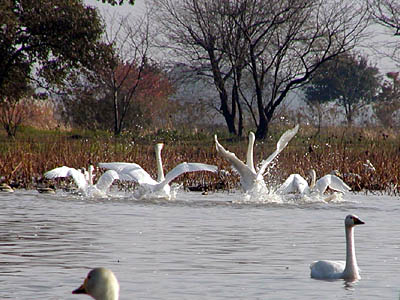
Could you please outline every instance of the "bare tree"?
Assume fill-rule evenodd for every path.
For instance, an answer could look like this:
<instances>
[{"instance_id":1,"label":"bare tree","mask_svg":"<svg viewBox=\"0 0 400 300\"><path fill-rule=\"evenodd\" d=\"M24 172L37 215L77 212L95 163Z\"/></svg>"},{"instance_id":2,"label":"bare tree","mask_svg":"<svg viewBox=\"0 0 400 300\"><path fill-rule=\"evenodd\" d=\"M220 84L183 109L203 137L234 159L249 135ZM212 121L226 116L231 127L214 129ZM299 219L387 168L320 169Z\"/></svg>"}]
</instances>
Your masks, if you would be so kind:
<instances>
[{"instance_id":1,"label":"bare tree","mask_svg":"<svg viewBox=\"0 0 400 300\"><path fill-rule=\"evenodd\" d=\"M144 69L148 63L149 41L149 14L145 14L144 16L133 21L131 16L129 15L123 17L114 15L110 17L109 24L111 24L110 28L105 35L105 40L108 44L112 44L114 49L112 61L104 66L101 75L104 81L104 85L107 86L112 98L114 115L114 133L119 135L124 127L125 119L138 90L141 80L144 75Z\"/></svg>"},{"instance_id":2,"label":"bare tree","mask_svg":"<svg viewBox=\"0 0 400 300\"><path fill-rule=\"evenodd\" d=\"M243 66L235 63L236 59L234 56L227 57L224 47L231 47L237 49L229 39L239 39L234 25L228 15L219 13L222 1L192 1L154 0L154 7L157 7L158 24L162 28L161 32L160 47L165 50L172 56L179 61L183 60L193 68L197 73L207 77L211 77L219 95L219 101L218 110L225 119L229 132L233 134L241 134L243 129L242 118L242 112L238 99L238 84ZM234 123L239 114L238 126Z\"/></svg>"},{"instance_id":3,"label":"bare tree","mask_svg":"<svg viewBox=\"0 0 400 300\"><path fill-rule=\"evenodd\" d=\"M385 28L389 29L390 35L400 37L400 2L397 0L365 0L367 4L371 14L375 22ZM377 51L384 54L389 57L396 62L400 64L400 45L399 41L395 39L391 41L387 38L384 43L384 50Z\"/></svg>"},{"instance_id":4,"label":"bare tree","mask_svg":"<svg viewBox=\"0 0 400 300\"><path fill-rule=\"evenodd\" d=\"M167 110L165 108L168 101L168 95L173 92L167 79L156 62L151 58L150 47L150 40L149 13L143 15L135 18L133 16L107 15L105 22L109 25L104 36L104 42L109 45L112 50L103 63L89 72L77 74L71 81L67 91L63 96L63 104L64 118L75 125L93 129L113 130L114 134L119 135L124 129L139 130L151 124L160 124L160 110L165 115Z\"/></svg>"},{"instance_id":5,"label":"bare tree","mask_svg":"<svg viewBox=\"0 0 400 300\"><path fill-rule=\"evenodd\" d=\"M337 0L332 1L316 0L305 1L301 0L274 0L270 1L254 0L222 1L212 0L154 0L161 16L159 21L167 33L165 36L169 42L170 48L195 65L208 66L220 96L220 108L226 120L230 133L237 133L233 123L235 108L240 108L239 100L228 102L227 81L233 82L231 94L238 99L239 95L251 112L257 128L256 136L263 139L267 134L269 125L277 108L283 101L289 92L305 84L316 69L326 61L353 48L362 36L361 35L367 24L366 13L359 4L351 1ZM250 98L246 100L243 79L249 77L252 83L251 88L255 93L255 110Z\"/></svg>"},{"instance_id":6,"label":"bare tree","mask_svg":"<svg viewBox=\"0 0 400 300\"><path fill-rule=\"evenodd\" d=\"M397 0L369 0L368 3L372 15L378 23L393 30L394 34L400 36L400 2Z\"/></svg>"}]
</instances>

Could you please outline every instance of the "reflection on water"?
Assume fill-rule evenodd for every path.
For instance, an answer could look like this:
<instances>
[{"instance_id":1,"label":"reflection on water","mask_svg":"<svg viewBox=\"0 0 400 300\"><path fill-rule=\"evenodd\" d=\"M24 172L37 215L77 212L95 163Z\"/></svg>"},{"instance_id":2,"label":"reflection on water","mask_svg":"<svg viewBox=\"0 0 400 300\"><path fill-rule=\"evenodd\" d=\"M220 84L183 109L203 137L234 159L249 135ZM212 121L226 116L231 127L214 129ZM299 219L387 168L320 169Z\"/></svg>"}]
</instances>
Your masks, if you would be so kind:
<instances>
[{"instance_id":1,"label":"reflection on water","mask_svg":"<svg viewBox=\"0 0 400 300\"><path fill-rule=\"evenodd\" d=\"M0 214L0 299L84 299L88 297L71 294L72 289L78 286L91 268L103 265L113 270L121 283L121 299L254 299L393 299L399 296L397 276L400 265L398 259L399 247L398 198L350 195L339 201L327 204L320 201L285 201L270 203L250 203L239 193L219 193L206 195L181 192L176 201L136 201L122 195L108 199L87 199L62 193L51 195L39 194L35 191L17 191L13 194L0 194L1 207ZM355 213L365 221L366 225L356 231L356 252L362 280L350 284L341 280L332 282L310 279L309 263L321 259L345 260L345 242L342 219L349 213Z\"/></svg>"}]
</instances>

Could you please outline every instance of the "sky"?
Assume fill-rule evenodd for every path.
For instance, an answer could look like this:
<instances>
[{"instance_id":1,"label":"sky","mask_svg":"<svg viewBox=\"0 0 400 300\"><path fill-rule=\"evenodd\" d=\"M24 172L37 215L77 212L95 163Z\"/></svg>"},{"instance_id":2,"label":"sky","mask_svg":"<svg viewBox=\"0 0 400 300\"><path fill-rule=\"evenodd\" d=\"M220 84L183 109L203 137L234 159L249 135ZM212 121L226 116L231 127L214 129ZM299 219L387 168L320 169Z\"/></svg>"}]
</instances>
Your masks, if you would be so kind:
<instances>
[{"instance_id":1,"label":"sky","mask_svg":"<svg viewBox=\"0 0 400 300\"><path fill-rule=\"evenodd\" d=\"M381 52L387 51L387 46L388 42L398 41L400 44L400 37L394 37L391 32L382 27L377 25L377 26L372 27L371 36L372 37L367 46L363 47L359 49L363 54L368 55L369 59L371 63L376 65L382 74L393 71L398 71L400 67L397 67L395 63L391 60L387 58L383 58L381 54L377 54L372 48L382 49L378 51ZM123 15L130 14L135 15L139 15L145 12L145 0L135 0L135 5L124 4L121 6L112 6L106 3L102 3L102 1L92 0L84 0L85 4L99 8L100 12L101 13L105 11L113 13L117 13Z\"/></svg>"},{"instance_id":2,"label":"sky","mask_svg":"<svg viewBox=\"0 0 400 300\"><path fill-rule=\"evenodd\" d=\"M145 8L145 0L135 0L135 5L124 4L121 6L113 6L107 3L102 3L102 1L92 0L84 0L84 4L92 6L99 8L100 12L104 11L102 10L107 10L111 12L116 12L124 15L130 13L134 15L143 13Z\"/></svg>"}]
</instances>

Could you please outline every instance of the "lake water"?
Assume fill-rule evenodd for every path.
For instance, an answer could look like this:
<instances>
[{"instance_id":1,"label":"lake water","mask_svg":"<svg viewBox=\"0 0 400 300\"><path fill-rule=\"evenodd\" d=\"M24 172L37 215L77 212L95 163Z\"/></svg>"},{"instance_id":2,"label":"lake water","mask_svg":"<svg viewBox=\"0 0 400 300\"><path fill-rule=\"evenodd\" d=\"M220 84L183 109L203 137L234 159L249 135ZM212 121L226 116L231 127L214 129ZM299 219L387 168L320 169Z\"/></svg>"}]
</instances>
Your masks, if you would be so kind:
<instances>
[{"instance_id":1,"label":"lake water","mask_svg":"<svg viewBox=\"0 0 400 300\"><path fill-rule=\"evenodd\" d=\"M101 265L113 270L120 282L122 299L399 299L400 293L400 209L400 198L384 196L347 195L339 202L329 204L318 202L256 204L242 203L242 193L211 193L206 196L196 193L180 192L176 201L136 201L128 197L115 197L108 199L86 199L60 192L55 195L45 195L32 191L21 190L12 194L0 193L0 299L91 299L85 295L72 295L71 291L79 286L90 269ZM325 281L310 279L309 263L321 259L345 260L345 243L343 219L349 213L355 213L367 224L355 227L356 252L362 280L348 285L343 280Z\"/></svg>"}]
</instances>

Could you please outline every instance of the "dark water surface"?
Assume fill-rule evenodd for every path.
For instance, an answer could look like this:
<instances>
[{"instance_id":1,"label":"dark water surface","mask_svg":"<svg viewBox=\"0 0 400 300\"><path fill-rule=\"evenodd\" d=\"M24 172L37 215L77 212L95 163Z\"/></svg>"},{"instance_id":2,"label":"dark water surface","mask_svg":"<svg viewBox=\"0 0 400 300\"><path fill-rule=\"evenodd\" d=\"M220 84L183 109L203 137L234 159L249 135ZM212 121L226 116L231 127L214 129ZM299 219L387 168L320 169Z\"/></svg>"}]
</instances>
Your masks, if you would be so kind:
<instances>
[{"instance_id":1,"label":"dark water surface","mask_svg":"<svg viewBox=\"0 0 400 300\"><path fill-rule=\"evenodd\" d=\"M45 195L32 191L17 191L12 194L0 194L0 299L91 299L84 295L72 295L71 291L81 284L89 269L100 265L113 270L120 282L122 299L399 299L400 291L400 198L383 196L347 195L340 203L240 204L241 193L218 193L205 196L193 193L180 192L176 201L136 201L128 197L115 197L108 199L86 199L62 193ZM319 259L345 260L345 244L343 220L348 213L356 214L367 223L355 229L356 252L362 279L356 283L348 284L341 280L330 282L310 279L309 263Z\"/></svg>"}]
</instances>

